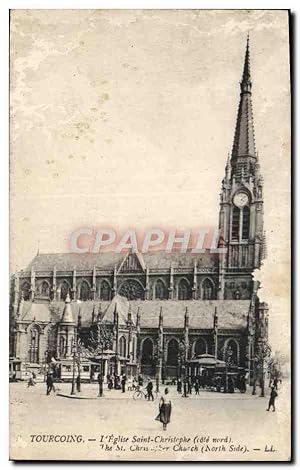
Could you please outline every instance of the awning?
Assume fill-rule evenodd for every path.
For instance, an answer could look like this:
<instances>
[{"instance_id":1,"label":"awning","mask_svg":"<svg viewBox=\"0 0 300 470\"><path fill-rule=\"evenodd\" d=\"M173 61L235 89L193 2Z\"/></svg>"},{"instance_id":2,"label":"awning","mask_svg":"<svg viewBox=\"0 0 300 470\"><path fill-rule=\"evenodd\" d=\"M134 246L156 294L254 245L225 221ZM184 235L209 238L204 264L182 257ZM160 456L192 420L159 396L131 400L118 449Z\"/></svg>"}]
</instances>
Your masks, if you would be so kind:
<instances>
[{"instance_id":1,"label":"awning","mask_svg":"<svg viewBox=\"0 0 300 470\"><path fill-rule=\"evenodd\" d=\"M209 366L224 367L227 365L224 361L217 359L212 355L207 354L203 354L196 357L187 362L189 363L187 364L192 364L202 366Z\"/></svg>"}]
</instances>

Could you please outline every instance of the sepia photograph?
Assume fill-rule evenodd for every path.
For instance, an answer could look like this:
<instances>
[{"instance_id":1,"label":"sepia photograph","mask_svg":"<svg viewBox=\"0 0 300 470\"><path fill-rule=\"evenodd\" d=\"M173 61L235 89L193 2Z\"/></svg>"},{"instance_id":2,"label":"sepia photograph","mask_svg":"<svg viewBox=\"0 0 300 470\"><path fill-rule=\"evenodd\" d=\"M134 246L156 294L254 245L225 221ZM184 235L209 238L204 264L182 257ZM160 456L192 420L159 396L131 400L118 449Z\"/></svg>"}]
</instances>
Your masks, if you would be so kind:
<instances>
[{"instance_id":1,"label":"sepia photograph","mask_svg":"<svg viewBox=\"0 0 300 470\"><path fill-rule=\"evenodd\" d=\"M289 10L194 10L14 9L10 11L10 238L9 373L10 460L221 462L291 462L291 110L290 69L290 21Z\"/></svg>"}]
</instances>

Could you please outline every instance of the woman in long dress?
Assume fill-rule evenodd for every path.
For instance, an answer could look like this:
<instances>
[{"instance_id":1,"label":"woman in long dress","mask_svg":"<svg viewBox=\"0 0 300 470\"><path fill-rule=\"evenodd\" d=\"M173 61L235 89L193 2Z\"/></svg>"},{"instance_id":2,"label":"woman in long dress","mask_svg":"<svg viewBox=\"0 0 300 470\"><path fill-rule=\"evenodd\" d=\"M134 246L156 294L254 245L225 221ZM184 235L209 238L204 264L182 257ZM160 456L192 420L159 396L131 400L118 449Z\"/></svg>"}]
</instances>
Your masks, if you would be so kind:
<instances>
[{"instance_id":1,"label":"woman in long dress","mask_svg":"<svg viewBox=\"0 0 300 470\"><path fill-rule=\"evenodd\" d=\"M163 425L163 430L167 430L167 425L170 421L172 407L168 388L165 388L164 393L161 397L159 407L159 420Z\"/></svg>"}]
</instances>

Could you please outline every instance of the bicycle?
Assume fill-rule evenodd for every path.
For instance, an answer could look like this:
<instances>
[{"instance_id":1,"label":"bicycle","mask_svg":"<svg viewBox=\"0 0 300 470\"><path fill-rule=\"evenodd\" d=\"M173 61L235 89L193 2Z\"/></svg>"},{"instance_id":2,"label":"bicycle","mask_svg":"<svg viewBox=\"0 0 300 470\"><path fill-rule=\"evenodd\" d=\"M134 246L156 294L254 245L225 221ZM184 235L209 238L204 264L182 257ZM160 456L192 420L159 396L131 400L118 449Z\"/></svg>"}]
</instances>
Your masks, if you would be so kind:
<instances>
[{"instance_id":1,"label":"bicycle","mask_svg":"<svg viewBox=\"0 0 300 470\"><path fill-rule=\"evenodd\" d=\"M137 389L134 393L133 396L134 401L135 400L143 399L147 400L148 396L148 393L146 389L145 390L138 388ZM158 392L157 392L153 390L152 392L154 399L155 400L156 400L158 396Z\"/></svg>"}]
</instances>

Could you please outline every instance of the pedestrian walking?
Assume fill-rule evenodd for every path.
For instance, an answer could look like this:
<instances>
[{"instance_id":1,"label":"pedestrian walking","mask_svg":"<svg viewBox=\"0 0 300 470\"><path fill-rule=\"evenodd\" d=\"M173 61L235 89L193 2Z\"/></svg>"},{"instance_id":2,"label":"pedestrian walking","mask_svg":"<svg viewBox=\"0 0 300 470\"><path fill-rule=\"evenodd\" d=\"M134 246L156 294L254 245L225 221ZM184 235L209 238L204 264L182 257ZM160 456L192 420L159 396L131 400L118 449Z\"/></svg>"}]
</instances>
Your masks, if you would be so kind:
<instances>
[{"instance_id":1,"label":"pedestrian walking","mask_svg":"<svg viewBox=\"0 0 300 470\"><path fill-rule=\"evenodd\" d=\"M125 393L126 381L126 376L124 375L122 376L121 385L122 393Z\"/></svg>"},{"instance_id":2,"label":"pedestrian walking","mask_svg":"<svg viewBox=\"0 0 300 470\"><path fill-rule=\"evenodd\" d=\"M103 393L103 378L101 373L99 373L97 377L99 388L99 392L98 396L101 397L102 397Z\"/></svg>"},{"instance_id":3,"label":"pedestrian walking","mask_svg":"<svg viewBox=\"0 0 300 470\"><path fill-rule=\"evenodd\" d=\"M271 411L275 412L275 399L276 399L278 395L276 391L274 386L272 386L271 389L270 397L268 407L266 411L269 411L271 406L272 406L273 410Z\"/></svg>"},{"instance_id":4,"label":"pedestrian walking","mask_svg":"<svg viewBox=\"0 0 300 470\"><path fill-rule=\"evenodd\" d=\"M163 424L163 430L167 430L167 424L170 423L171 412L172 410L172 406L169 393L169 389L165 387L164 393L161 397L159 407L159 413L155 419L159 421Z\"/></svg>"},{"instance_id":5,"label":"pedestrian walking","mask_svg":"<svg viewBox=\"0 0 300 470\"><path fill-rule=\"evenodd\" d=\"M217 376L215 380L215 384L216 390L217 392L221 392L222 380L220 376Z\"/></svg>"},{"instance_id":6,"label":"pedestrian walking","mask_svg":"<svg viewBox=\"0 0 300 470\"><path fill-rule=\"evenodd\" d=\"M233 377L229 376L228 381L228 389L229 393L234 393L235 389L235 387L233 386L235 386Z\"/></svg>"},{"instance_id":7,"label":"pedestrian walking","mask_svg":"<svg viewBox=\"0 0 300 470\"><path fill-rule=\"evenodd\" d=\"M36 376L34 372L32 372L29 378L28 383L28 389L30 386L34 386L36 385L36 381L35 380Z\"/></svg>"},{"instance_id":8,"label":"pedestrian walking","mask_svg":"<svg viewBox=\"0 0 300 470\"><path fill-rule=\"evenodd\" d=\"M243 374L240 378L239 385L240 393L245 393L247 388L246 384L246 380L244 375Z\"/></svg>"},{"instance_id":9,"label":"pedestrian walking","mask_svg":"<svg viewBox=\"0 0 300 470\"><path fill-rule=\"evenodd\" d=\"M143 386L143 378L140 374L138 377L138 382L139 386Z\"/></svg>"},{"instance_id":10,"label":"pedestrian walking","mask_svg":"<svg viewBox=\"0 0 300 470\"><path fill-rule=\"evenodd\" d=\"M192 394L192 384L190 376L187 381L187 392L188 394Z\"/></svg>"},{"instance_id":11,"label":"pedestrian walking","mask_svg":"<svg viewBox=\"0 0 300 470\"><path fill-rule=\"evenodd\" d=\"M149 380L149 381L146 388L147 392L147 398L149 402L151 397L152 401L154 401L153 390L153 384L151 380Z\"/></svg>"},{"instance_id":12,"label":"pedestrian walking","mask_svg":"<svg viewBox=\"0 0 300 470\"><path fill-rule=\"evenodd\" d=\"M47 390L47 395L50 395L51 391L55 392L54 382L53 380L53 376L50 372L47 376L46 382Z\"/></svg>"},{"instance_id":13,"label":"pedestrian walking","mask_svg":"<svg viewBox=\"0 0 300 470\"><path fill-rule=\"evenodd\" d=\"M177 391L180 395L182 392L182 383L180 379L178 379L177 384Z\"/></svg>"},{"instance_id":14,"label":"pedestrian walking","mask_svg":"<svg viewBox=\"0 0 300 470\"><path fill-rule=\"evenodd\" d=\"M184 380L183 387L183 393L182 397L187 397L187 382L188 381Z\"/></svg>"},{"instance_id":15,"label":"pedestrian walking","mask_svg":"<svg viewBox=\"0 0 300 470\"><path fill-rule=\"evenodd\" d=\"M198 395L199 395L200 386L199 385L198 381L196 381L194 386L195 390L195 394Z\"/></svg>"},{"instance_id":16,"label":"pedestrian walking","mask_svg":"<svg viewBox=\"0 0 300 470\"><path fill-rule=\"evenodd\" d=\"M133 377L132 386L132 390L136 390L138 386L138 383L135 377Z\"/></svg>"},{"instance_id":17,"label":"pedestrian walking","mask_svg":"<svg viewBox=\"0 0 300 470\"><path fill-rule=\"evenodd\" d=\"M111 376L109 376L108 381L108 389L111 390L112 390L113 386L113 380Z\"/></svg>"}]
</instances>

